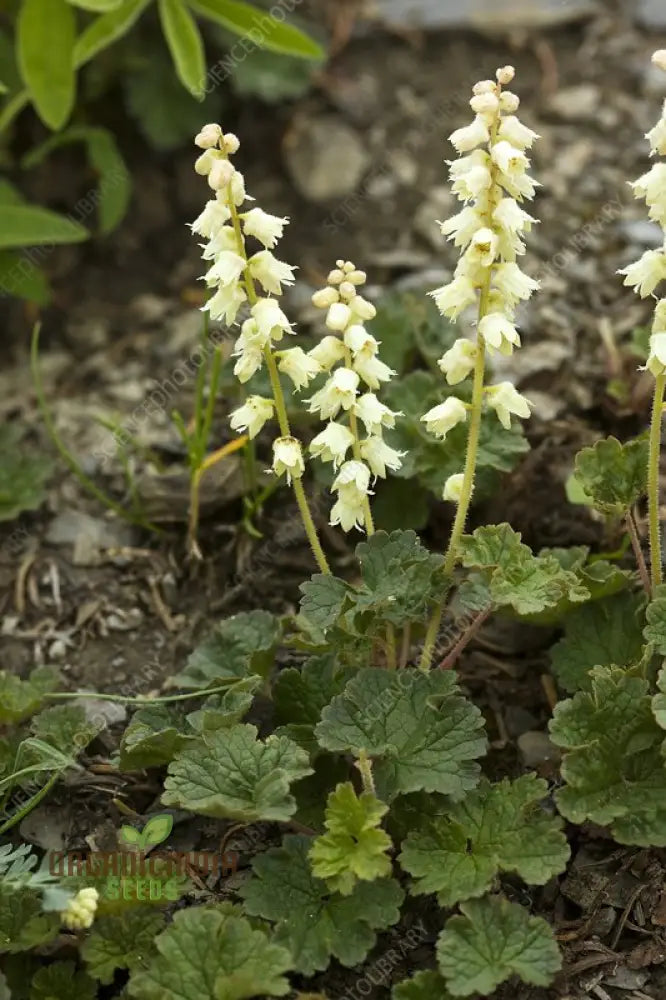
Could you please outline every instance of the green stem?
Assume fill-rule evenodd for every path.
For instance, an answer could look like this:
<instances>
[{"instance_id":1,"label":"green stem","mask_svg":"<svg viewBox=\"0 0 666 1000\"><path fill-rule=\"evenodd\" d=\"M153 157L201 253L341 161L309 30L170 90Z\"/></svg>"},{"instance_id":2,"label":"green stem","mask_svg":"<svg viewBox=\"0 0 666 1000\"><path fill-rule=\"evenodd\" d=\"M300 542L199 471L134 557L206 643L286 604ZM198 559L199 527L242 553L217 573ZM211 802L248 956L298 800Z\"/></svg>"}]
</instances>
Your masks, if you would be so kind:
<instances>
[{"instance_id":1,"label":"green stem","mask_svg":"<svg viewBox=\"0 0 666 1000\"><path fill-rule=\"evenodd\" d=\"M357 760L356 765L361 775L364 793L376 795L374 780L372 772L372 763L365 750L361 750Z\"/></svg>"},{"instance_id":2,"label":"green stem","mask_svg":"<svg viewBox=\"0 0 666 1000\"><path fill-rule=\"evenodd\" d=\"M360 437L358 427L358 420L353 408L349 409L349 422L350 430L353 436L353 442L352 449L355 461L363 462L360 449ZM375 528L368 496L366 495L363 502L365 526L366 526L366 534L370 536L374 534ZM345 366L349 369L352 370L352 357L351 350L345 344L344 349Z\"/></svg>"},{"instance_id":3,"label":"green stem","mask_svg":"<svg viewBox=\"0 0 666 1000\"><path fill-rule=\"evenodd\" d=\"M661 439L661 425L664 391L666 384L666 374L656 375L649 441L648 482L649 530L651 571L652 591L662 583L661 536L659 514L659 466Z\"/></svg>"},{"instance_id":4,"label":"green stem","mask_svg":"<svg viewBox=\"0 0 666 1000\"><path fill-rule=\"evenodd\" d=\"M160 697L132 696L115 695L95 692L57 692L46 694L44 698L57 700L66 699L91 698L106 701L117 702L127 704L133 704L148 705L177 702L199 698L204 698L214 694L221 693L229 689L229 684L224 684L216 687L194 691L184 694Z\"/></svg>"},{"instance_id":5,"label":"green stem","mask_svg":"<svg viewBox=\"0 0 666 1000\"><path fill-rule=\"evenodd\" d=\"M57 771L50 776L50 777L44 786L21 807L18 812L4 823L0 825L0 835L4 834L18 823L34 809L46 796L61 776L61 772Z\"/></svg>"},{"instance_id":6,"label":"green stem","mask_svg":"<svg viewBox=\"0 0 666 1000\"><path fill-rule=\"evenodd\" d=\"M331 575L331 570L320 542L301 479L293 476L292 485L308 540L320 571L324 574ZM280 433L284 438L292 436L276 361L270 343L266 343L263 352L271 384ZM239 255L245 259L244 279L248 300L252 306L257 302L257 294L253 278L249 269L246 250L237 209L229 191L228 202Z\"/></svg>"}]
</instances>

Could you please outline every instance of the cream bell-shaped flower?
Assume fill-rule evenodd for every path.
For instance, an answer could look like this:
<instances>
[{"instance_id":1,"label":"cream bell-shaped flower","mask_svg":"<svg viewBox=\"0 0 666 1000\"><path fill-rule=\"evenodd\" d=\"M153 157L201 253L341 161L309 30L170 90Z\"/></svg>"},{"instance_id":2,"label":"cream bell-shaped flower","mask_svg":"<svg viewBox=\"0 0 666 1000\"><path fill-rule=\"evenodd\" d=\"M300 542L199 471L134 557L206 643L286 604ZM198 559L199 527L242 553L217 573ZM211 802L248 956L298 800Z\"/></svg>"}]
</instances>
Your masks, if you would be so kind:
<instances>
[{"instance_id":1,"label":"cream bell-shaped flower","mask_svg":"<svg viewBox=\"0 0 666 1000\"><path fill-rule=\"evenodd\" d=\"M401 468L402 463L401 459L406 453L397 450L388 445L380 435L374 435L364 439L360 443L360 455L367 464L375 477L386 478L386 470L397 471Z\"/></svg>"},{"instance_id":2,"label":"cream bell-shaped flower","mask_svg":"<svg viewBox=\"0 0 666 1000\"><path fill-rule=\"evenodd\" d=\"M246 263L244 259L239 254L229 250L224 250L216 254L214 264L208 271L206 275L206 281L208 285L217 285L224 287L237 283L245 269Z\"/></svg>"},{"instance_id":3,"label":"cream bell-shaped flower","mask_svg":"<svg viewBox=\"0 0 666 1000\"><path fill-rule=\"evenodd\" d=\"M369 388L374 390L379 389L381 383L389 381L397 373L372 353L364 351L358 351L354 357L353 362L354 369Z\"/></svg>"},{"instance_id":4,"label":"cream bell-shaped flower","mask_svg":"<svg viewBox=\"0 0 666 1000\"><path fill-rule=\"evenodd\" d=\"M325 462L332 462L336 468L344 461L349 450L354 445L354 437L350 429L346 426L331 420L322 431L311 440L309 448L312 455Z\"/></svg>"},{"instance_id":5,"label":"cream bell-shaped flower","mask_svg":"<svg viewBox=\"0 0 666 1000\"><path fill-rule=\"evenodd\" d=\"M475 367L478 351L477 345L466 339L460 337L438 362L438 366L446 378L447 384L452 385L457 384L465 379Z\"/></svg>"},{"instance_id":6,"label":"cream bell-shaped flower","mask_svg":"<svg viewBox=\"0 0 666 1000\"><path fill-rule=\"evenodd\" d=\"M261 430L266 422L273 417L275 407L273 401L257 395L250 395L244 403L230 414L230 424L232 429L240 433L247 431L250 438L254 439Z\"/></svg>"},{"instance_id":7,"label":"cream bell-shaped flower","mask_svg":"<svg viewBox=\"0 0 666 1000\"><path fill-rule=\"evenodd\" d=\"M243 288L237 285L221 286L202 308L202 311L207 311L211 319L216 321L221 320L230 325L234 324L241 306L246 302L246 294Z\"/></svg>"},{"instance_id":8,"label":"cream bell-shaped flower","mask_svg":"<svg viewBox=\"0 0 666 1000\"><path fill-rule=\"evenodd\" d=\"M261 283L266 291L279 296L282 292L282 284L289 286L294 283L294 267L277 259L270 250L262 250L250 257L248 264L250 273L254 279Z\"/></svg>"},{"instance_id":9,"label":"cream bell-shaped flower","mask_svg":"<svg viewBox=\"0 0 666 1000\"><path fill-rule=\"evenodd\" d=\"M354 371L347 368L340 368L335 370L323 387L314 394L308 402L309 406L309 412L319 412L322 419L328 419L336 416L340 409L349 410L353 405L356 399L359 382L359 375Z\"/></svg>"},{"instance_id":10,"label":"cream bell-shaped flower","mask_svg":"<svg viewBox=\"0 0 666 1000\"><path fill-rule=\"evenodd\" d=\"M280 341L284 333L292 334L294 329L275 298L259 298L251 308L251 314L256 323L258 328L263 334L266 340Z\"/></svg>"},{"instance_id":11,"label":"cream bell-shaped flower","mask_svg":"<svg viewBox=\"0 0 666 1000\"><path fill-rule=\"evenodd\" d=\"M483 143L488 142L490 135L487 123L482 115L477 114L473 122L469 125L458 129L451 134L450 140L456 151L460 154L468 152L474 149Z\"/></svg>"},{"instance_id":12,"label":"cream bell-shaped flower","mask_svg":"<svg viewBox=\"0 0 666 1000\"><path fill-rule=\"evenodd\" d=\"M530 402L520 394L510 382L506 381L486 388L486 393L488 404L495 411L500 422L505 429L510 429L511 423L511 414L523 418L528 418L530 414Z\"/></svg>"},{"instance_id":13,"label":"cream bell-shaped flower","mask_svg":"<svg viewBox=\"0 0 666 1000\"><path fill-rule=\"evenodd\" d=\"M218 123L205 124L196 136L194 140L195 145L204 150L212 147L216 147L222 136L222 130Z\"/></svg>"},{"instance_id":14,"label":"cream bell-shaped flower","mask_svg":"<svg viewBox=\"0 0 666 1000\"><path fill-rule=\"evenodd\" d=\"M99 895L98 890L92 887L86 887L79 890L74 897L69 900L64 910L59 913L63 925L70 930L82 930L90 928L93 924L98 906Z\"/></svg>"},{"instance_id":15,"label":"cream bell-shaped flower","mask_svg":"<svg viewBox=\"0 0 666 1000\"><path fill-rule=\"evenodd\" d=\"M662 280L666 279L666 253L661 249L646 251L639 260L622 269L618 273L625 276L624 285L635 288L638 294L643 298L650 296L655 290Z\"/></svg>"},{"instance_id":16,"label":"cream bell-shaped flower","mask_svg":"<svg viewBox=\"0 0 666 1000\"><path fill-rule=\"evenodd\" d=\"M190 226L192 232L205 238L209 239L221 228L226 225L230 218L230 212L228 207L221 201L216 198L208 201L200 215L197 218Z\"/></svg>"},{"instance_id":17,"label":"cream bell-shaped flower","mask_svg":"<svg viewBox=\"0 0 666 1000\"><path fill-rule=\"evenodd\" d=\"M355 415L361 420L368 434L380 434L383 427L391 428L395 426L395 418L403 413L393 411L379 400L374 393L366 393L358 398L353 407Z\"/></svg>"},{"instance_id":18,"label":"cream bell-shaped flower","mask_svg":"<svg viewBox=\"0 0 666 1000\"><path fill-rule=\"evenodd\" d=\"M666 373L666 331L651 334L649 345L650 349L649 356L645 366L655 377Z\"/></svg>"},{"instance_id":19,"label":"cream bell-shaped flower","mask_svg":"<svg viewBox=\"0 0 666 1000\"><path fill-rule=\"evenodd\" d=\"M428 293L434 300L441 314L452 320L456 319L464 309L477 302L477 288L470 279L463 277L457 277L449 284L436 289Z\"/></svg>"},{"instance_id":20,"label":"cream bell-shaped flower","mask_svg":"<svg viewBox=\"0 0 666 1000\"><path fill-rule=\"evenodd\" d=\"M280 218L265 212L258 206L240 215L245 235L254 237L262 243L266 249L272 250L283 236L284 226L289 223L287 218Z\"/></svg>"},{"instance_id":21,"label":"cream bell-shaped flower","mask_svg":"<svg viewBox=\"0 0 666 1000\"><path fill-rule=\"evenodd\" d=\"M350 306L340 301L336 301L329 307L326 319L326 326L331 330L341 332L345 330L352 320L352 312Z\"/></svg>"},{"instance_id":22,"label":"cream bell-shaped flower","mask_svg":"<svg viewBox=\"0 0 666 1000\"><path fill-rule=\"evenodd\" d=\"M450 502L459 503L462 495L462 488L464 480L464 473L457 473L448 477L445 483L443 491L443 499Z\"/></svg>"},{"instance_id":23,"label":"cream bell-shaped flower","mask_svg":"<svg viewBox=\"0 0 666 1000\"><path fill-rule=\"evenodd\" d=\"M274 473L279 476L286 474L287 481L291 484L292 478L297 479L301 478L305 467L300 442L292 436L277 437L273 443L273 461L272 468Z\"/></svg>"},{"instance_id":24,"label":"cream bell-shaped flower","mask_svg":"<svg viewBox=\"0 0 666 1000\"><path fill-rule=\"evenodd\" d=\"M514 325L502 312L490 312L481 319L478 325L478 330L488 346L503 353L511 353L512 349L520 346L520 337Z\"/></svg>"},{"instance_id":25,"label":"cream bell-shaped flower","mask_svg":"<svg viewBox=\"0 0 666 1000\"><path fill-rule=\"evenodd\" d=\"M427 430L443 440L451 429L467 419L467 409L464 403L456 397L451 396L442 403L430 409L420 420L426 424Z\"/></svg>"},{"instance_id":26,"label":"cream bell-shaped flower","mask_svg":"<svg viewBox=\"0 0 666 1000\"><path fill-rule=\"evenodd\" d=\"M247 348L239 356L233 370L235 375L241 383L245 383L262 367L263 361L263 354L261 348Z\"/></svg>"},{"instance_id":27,"label":"cream bell-shaped flower","mask_svg":"<svg viewBox=\"0 0 666 1000\"><path fill-rule=\"evenodd\" d=\"M276 353L279 359L278 368L290 378L297 390L306 387L314 377L321 372L321 368L315 360L300 347L295 347Z\"/></svg>"},{"instance_id":28,"label":"cream bell-shaped flower","mask_svg":"<svg viewBox=\"0 0 666 1000\"><path fill-rule=\"evenodd\" d=\"M335 364L344 359L345 355L344 345L337 337L327 335L313 348L309 352L310 356L318 363L323 370L330 370Z\"/></svg>"}]
</instances>

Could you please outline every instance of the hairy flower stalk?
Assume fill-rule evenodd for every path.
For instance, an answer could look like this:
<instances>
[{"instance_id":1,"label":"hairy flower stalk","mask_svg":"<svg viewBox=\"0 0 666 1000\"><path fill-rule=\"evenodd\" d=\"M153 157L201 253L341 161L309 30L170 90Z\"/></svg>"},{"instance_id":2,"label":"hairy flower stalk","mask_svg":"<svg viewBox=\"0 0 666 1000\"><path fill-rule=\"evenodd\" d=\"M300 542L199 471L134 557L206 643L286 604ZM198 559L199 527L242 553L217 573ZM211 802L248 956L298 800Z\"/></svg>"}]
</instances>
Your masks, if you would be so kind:
<instances>
[{"instance_id":1,"label":"hairy flower stalk","mask_svg":"<svg viewBox=\"0 0 666 1000\"><path fill-rule=\"evenodd\" d=\"M525 152L539 136L516 118L520 98L504 88L515 77L513 66L498 68L495 81L485 79L474 86L470 104L476 116L472 124L455 131L449 138L460 157L449 164L452 189L464 206L456 215L440 224L442 233L462 251L451 282L431 293L442 315L453 321L469 306L478 307L476 342L460 338L438 363L450 386L474 375L471 405L451 396L421 418L430 431L442 440L457 423L469 422L464 470L449 477L444 487L444 499L458 504L444 563L445 574L452 574L473 493L483 406L493 409L505 429L510 427L512 414L525 419L530 413L530 403L508 382L486 386L484 382L486 353L494 351L509 355L521 343L515 324L515 308L538 288L538 283L520 269L515 259L526 251L523 236L537 220L521 208L521 201L533 198L537 184L528 174L530 162ZM420 662L421 669L429 670L443 609L440 603L429 624Z\"/></svg>"},{"instance_id":2,"label":"hairy flower stalk","mask_svg":"<svg viewBox=\"0 0 666 1000\"><path fill-rule=\"evenodd\" d=\"M648 476L648 509L651 574L651 582L653 589L663 582L659 509L660 498L659 483L659 466L664 392L666 387L666 298L660 298L656 304L648 359L645 367L655 376L655 385L649 439ZM646 251L639 260L620 271L625 277L624 284L634 288L641 297L653 296L657 287L666 277L666 163L661 161L654 164L649 171L630 184L635 196L646 201L651 219L658 222L664 232L664 246L659 249ZM666 155L666 102L664 102L660 119L652 130L646 135L651 147L651 156ZM652 62L666 72L666 50L658 50L652 57Z\"/></svg>"},{"instance_id":3,"label":"hairy flower stalk","mask_svg":"<svg viewBox=\"0 0 666 1000\"><path fill-rule=\"evenodd\" d=\"M313 295L313 305L326 311L326 326L330 332L307 355L320 370L329 373L326 382L309 400L309 409L329 423L310 443L310 452L324 462L331 462L337 473L332 488L338 497L331 510L330 524L340 524L344 531L364 527L368 536L375 532L369 499L371 478L386 477L387 469L395 471L400 468L402 454L389 446L383 439L383 427L394 427L397 414L380 402L375 393L383 382L389 381L395 374L378 356L379 343L365 328L364 323L376 315L375 307L358 292L367 276L350 261L339 260L328 276L328 284Z\"/></svg>"},{"instance_id":4,"label":"hairy flower stalk","mask_svg":"<svg viewBox=\"0 0 666 1000\"><path fill-rule=\"evenodd\" d=\"M239 149L239 140L231 132L225 135L218 124L208 124L196 135L195 144L204 151L195 162L196 172L207 177L209 185L215 194L190 228L208 241L203 248L203 259L213 262L205 277L206 284L215 291L204 307L212 319L234 324L242 306L248 305L251 315L243 322L233 353L237 359L233 372L243 385L265 364L270 378L272 399L251 395L231 415L230 422L234 430L247 433L252 440L274 415L277 419L281 435L273 441L273 472L279 476L284 475L293 488L307 535L319 568L324 573L331 573L318 537L301 480L304 472L304 461L301 443L292 435L278 369L291 378L297 390L306 385L319 370L299 347L275 351L274 346L294 331L278 301L283 285L292 285L294 268L276 258L272 252L289 220L270 215L258 207L243 211L247 197L243 176L228 159ZM264 247L249 255L245 243L250 236Z\"/></svg>"}]
</instances>

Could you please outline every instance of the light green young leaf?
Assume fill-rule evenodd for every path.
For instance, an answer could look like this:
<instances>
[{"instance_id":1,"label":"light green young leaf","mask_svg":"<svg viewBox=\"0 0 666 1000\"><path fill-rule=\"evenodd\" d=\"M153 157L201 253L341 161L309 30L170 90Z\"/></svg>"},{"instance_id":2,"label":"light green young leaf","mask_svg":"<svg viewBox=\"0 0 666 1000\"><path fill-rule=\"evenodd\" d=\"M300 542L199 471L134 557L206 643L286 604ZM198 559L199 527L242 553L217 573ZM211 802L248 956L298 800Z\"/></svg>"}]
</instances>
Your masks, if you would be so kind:
<instances>
[{"instance_id":1,"label":"light green young leaf","mask_svg":"<svg viewBox=\"0 0 666 1000\"><path fill-rule=\"evenodd\" d=\"M54 131L63 127L70 115L74 104L75 92L75 72L73 59L76 29L74 12L66 0L23 0L17 20L17 43L19 64L22 76L40 118Z\"/></svg>"},{"instance_id":2,"label":"light green young leaf","mask_svg":"<svg viewBox=\"0 0 666 1000\"><path fill-rule=\"evenodd\" d=\"M643 651L643 639L639 617L645 603L641 595L626 591L602 600L586 603L573 611L566 617L564 625L565 634L550 650L551 662L556 677L565 690L572 692L582 689L589 690L591 685L590 671L593 667L615 665L621 667L627 667L640 661Z\"/></svg>"},{"instance_id":3,"label":"light green young leaf","mask_svg":"<svg viewBox=\"0 0 666 1000\"><path fill-rule=\"evenodd\" d=\"M85 28L76 41L74 48L74 65L79 68L126 34L133 26L152 0L123 0L118 6L108 12L101 15Z\"/></svg>"},{"instance_id":4,"label":"light green young leaf","mask_svg":"<svg viewBox=\"0 0 666 1000\"><path fill-rule=\"evenodd\" d=\"M53 471L53 464L49 459L26 446L23 440L26 431L22 425L5 423L0 429L0 521L12 520L24 511L37 509L46 498L46 484ZM0 207L0 218L3 211Z\"/></svg>"},{"instance_id":5,"label":"light green young leaf","mask_svg":"<svg viewBox=\"0 0 666 1000\"><path fill-rule=\"evenodd\" d=\"M33 977L30 988L29 1000L70 1000L74 997L78 1000L93 1000L97 995L97 989L93 980L84 971L77 971L74 961L62 961L53 963L38 970Z\"/></svg>"},{"instance_id":6,"label":"light green young leaf","mask_svg":"<svg viewBox=\"0 0 666 1000\"><path fill-rule=\"evenodd\" d=\"M532 555L531 550L521 540L521 535L505 522L497 525L488 525L477 529L470 535L463 535L460 542L460 551L463 567L473 569L505 569L517 561Z\"/></svg>"},{"instance_id":7,"label":"light green young leaf","mask_svg":"<svg viewBox=\"0 0 666 1000\"><path fill-rule=\"evenodd\" d=\"M142 708L135 712L121 739L119 765L121 770L129 772L151 767L158 767L169 763L180 750L194 737L183 733L183 717L165 705L156 705Z\"/></svg>"},{"instance_id":8,"label":"light green young leaf","mask_svg":"<svg viewBox=\"0 0 666 1000\"><path fill-rule=\"evenodd\" d=\"M474 761L485 753L486 745L481 712L461 695L453 673L438 671L427 674L417 670L394 672L378 669L362 669L348 684L343 694L337 697L324 709L315 733L321 746L328 751L358 755L364 750L374 761L373 771L379 796L388 802L399 794L417 790L438 791L459 799L478 783L479 767Z\"/></svg>"},{"instance_id":9,"label":"light green young leaf","mask_svg":"<svg viewBox=\"0 0 666 1000\"><path fill-rule=\"evenodd\" d=\"M300 670L296 668L287 668L278 673L273 689L273 698L276 724L280 727L280 732L288 736L312 754L317 752L318 748L314 733L314 727L319 721L323 708L337 695L341 693L355 671L338 665L333 654L312 657L304 663Z\"/></svg>"},{"instance_id":10,"label":"light green young leaf","mask_svg":"<svg viewBox=\"0 0 666 1000\"><path fill-rule=\"evenodd\" d=\"M129 994L139 1000L240 1000L260 996L285 996L290 990L284 974L290 967L290 955L284 948L272 943L264 931L256 929L226 904L215 906L200 906L177 912L171 924L155 941L159 954L149 962L147 968L133 972L129 984Z\"/></svg>"},{"instance_id":11,"label":"light green young leaf","mask_svg":"<svg viewBox=\"0 0 666 1000\"><path fill-rule=\"evenodd\" d=\"M324 52L320 45L296 27L272 16L241 0L191 0L191 6L197 13L221 25L234 33L248 38L259 47L294 56L310 59L323 59Z\"/></svg>"},{"instance_id":12,"label":"light green young leaf","mask_svg":"<svg viewBox=\"0 0 666 1000\"><path fill-rule=\"evenodd\" d=\"M217 628L189 657L184 671L169 679L167 686L189 689L202 689L227 682L232 683L254 674L266 678L273 664L275 651L281 638L282 630L280 620L268 612L258 610L250 612L241 613L223 621Z\"/></svg>"},{"instance_id":13,"label":"light green young leaf","mask_svg":"<svg viewBox=\"0 0 666 1000\"><path fill-rule=\"evenodd\" d=\"M206 67L204 47L199 30L195 21L183 0L157 0L162 29L170 51L177 75L184 87L197 98L203 97L205 85Z\"/></svg>"},{"instance_id":14,"label":"light green young leaf","mask_svg":"<svg viewBox=\"0 0 666 1000\"><path fill-rule=\"evenodd\" d=\"M397 922L404 893L393 879L379 879L372 883L359 882L349 896L333 895L325 882L315 877L311 870L308 857L312 839L304 836L287 835L280 846L256 857L253 862L253 875L240 889L247 913L275 922L275 941L290 949L294 968L307 976L327 967L333 955L345 966L352 967L362 962L375 943L376 931L385 929Z\"/></svg>"},{"instance_id":15,"label":"light green young leaf","mask_svg":"<svg viewBox=\"0 0 666 1000\"><path fill-rule=\"evenodd\" d=\"M30 675L28 679L24 681L12 673L0 670L0 725L9 723L14 724L21 721L36 712L43 702L46 695L56 690L59 679L57 672L48 667L37 667Z\"/></svg>"},{"instance_id":16,"label":"light green young leaf","mask_svg":"<svg viewBox=\"0 0 666 1000\"><path fill-rule=\"evenodd\" d=\"M452 995L456 997L479 993L484 996L491 994L499 984L516 974L525 982L542 987L548 986L561 967L561 957L551 929L544 919L530 916L524 908L501 897L486 897L480 900L471 900L460 907L462 914L450 917L438 941L437 956L440 970Z\"/></svg>"},{"instance_id":17,"label":"light green young leaf","mask_svg":"<svg viewBox=\"0 0 666 1000\"><path fill-rule=\"evenodd\" d=\"M427 970L418 972L410 978L398 984L393 988L391 996L392 1000L451 1000L451 995L446 988L445 981L439 973L433 970Z\"/></svg>"},{"instance_id":18,"label":"light green young leaf","mask_svg":"<svg viewBox=\"0 0 666 1000\"><path fill-rule=\"evenodd\" d=\"M647 490L648 440L644 436L623 444L612 436L596 442L594 446L582 449L575 457L575 476L584 491L591 499L595 507L602 512L609 515L622 516Z\"/></svg>"},{"instance_id":19,"label":"light green young leaf","mask_svg":"<svg viewBox=\"0 0 666 1000\"><path fill-rule=\"evenodd\" d=\"M16 250L0 250L0 290L7 295L27 300L41 306L45 306L50 299L51 291L48 281L43 271L32 262L28 255L24 256Z\"/></svg>"},{"instance_id":20,"label":"light green young leaf","mask_svg":"<svg viewBox=\"0 0 666 1000\"><path fill-rule=\"evenodd\" d=\"M325 815L326 833L314 840L309 854L314 876L326 880L331 891L349 895L359 880L370 881L391 875L391 861L386 852L392 847L391 837L379 826L389 808L370 793L364 792L358 797L350 781L339 785L328 797Z\"/></svg>"},{"instance_id":21,"label":"light green young leaf","mask_svg":"<svg viewBox=\"0 0 666 1000\"><path fill-rule=\"evenodd\" d=\"M551 740L565 751L560 773L566 784L556 792L556 801L561 813L572 822L579 824L587 819L604 826L626 816L643 817L642 823L661 807L666 793L666 770L659 751L662 734L653 716L648 682L641 677L631 676L617 668L596 667L590 674L592 688L556 705L550 727Z\"/></svg>"},{"instance_id":22,"label":"light green young leaf","mask_svg":"<svg viewBox=\"0 0 666 1000\"><path fill-rule=\"evenodd\" d=\"M84 10L94 13L99 13L114 10L119 7L122 0L68 0L69 3Z\"/></svg>"},{"instance_id":23,"label":"light green young leaf","mask_svg":"<svg viewBox=\"0 0 666 1000\"><path fill-rule=\"evenodd\" d=\"M223 693L209 696L204 702L201 708L188 714L186 718L189 725L198 733L203 734L218 729L227 728L235 723L240 722L251 706L256 692L261 685L261 677L253 675L230 686Z\"/></svg>"},{"instance_id":24,"label":"light green young leaf","mask_svg":"<svg viewBox=\"0 0 666 1000\"><path fill-rule=\"evenodd\" d=\"M103 728L103 724L89 720L82 706L65 704L53 706L42 711L31 720L31 731L37 739L51 745L64 754L76 754L83 750Z\"/></svg>"},{"instance_id":25,"label":"light green young leaf","mask_svg":"<svg viewBox=\"0 0 666 1000\"><path fill-rule=\"evenodd\" d=\"M63 216L43 208L25 204L15 205L0 203L0 248L4 248L71 243L81 242L89 237L88 231L78 223Z\"/></svg>"},{"instance_id":26,"label":"light green young leaf","mask_svg":"<svg viewBox=\"0 0 666 1000\"><path fill-rule=\"evenodd\" d=\"M13 953L27 951L45 943L56 937L60 923L59 917L51 913L43 913L40 892L26 887L12 888L0 881L0 954Z\"/></svg>"},{"instance_id":27,"label":"light green young leaf","mask_svg":"<svg viewBox=\"0 0 666 1000\"><path fill-rule=\"evenodd\" d=\"M116 969L135 969L144 968L153 950L154 938L163 930L165 921L164 915L159 912L146 912L142 909L124 912L118 915L106 916L96 919L92 928L81 946L81 955L86 964L89 974L103 984L109 984L113 981Z\"/></svg>"},{"instance_id":28,"label":"light green young leaf","mask_svg":"<svg viewBox=\"0 0 666 1000\"><path fill-rule=\"evenodd\" d=\"M353 589L344 581L331 575L315 574L309 580L300 585L300 590L302 594L301 607L301 614L309 625L314 625L323 634L337 622L342 612L353 600Z\"/></svg>"},{"instance_id":29,"label":"light green young leaf","mask_svg":"<svg viewBox=\"0 0 666 1000\"><path fill-rule=\"evenodd\" d=\"M308 756L302 749L285 737L271 735L264 741L257 739L257 728L248 724L239 724L224 730L217 730L182 749L170 764L162 798L164 804L220 818L234 819L247 823L263 820L287 821L296 810L296 802L290 791L290 784L311 773Z\"/></svg>"},{"instance_id":30,"label":"light green young leaf","mask_svg":"<svg viewBox=\"0 0 666 1000\"><path fill-rule=\"evenodd\" d=\"M548 793L547 783L533 775L525 775L512 782L506 779L495 785L483 780L480 786L451 808L449 815L422 824L422 829L410 833L405 842L399 860L403 868L416 878L412 891L416 894L437 892L439 905L450 907L463 900L484 895L499 872L516 872L527 884L542 885L565 868L570 853L561 821L542 810L539 803Z\"/></svg>"},{"instance_id":31,"label":"light green young leaf","mask_svg":"<svg viewBox=\"0 0 666 1000\"><path fill-rule=\"evenodd\" d=\"M656 652L663 656L666 656L666 585L661 585L656 587L646 611L646 625L643 633L646 642L654 645Z\"/></svg>"}]
</instances>

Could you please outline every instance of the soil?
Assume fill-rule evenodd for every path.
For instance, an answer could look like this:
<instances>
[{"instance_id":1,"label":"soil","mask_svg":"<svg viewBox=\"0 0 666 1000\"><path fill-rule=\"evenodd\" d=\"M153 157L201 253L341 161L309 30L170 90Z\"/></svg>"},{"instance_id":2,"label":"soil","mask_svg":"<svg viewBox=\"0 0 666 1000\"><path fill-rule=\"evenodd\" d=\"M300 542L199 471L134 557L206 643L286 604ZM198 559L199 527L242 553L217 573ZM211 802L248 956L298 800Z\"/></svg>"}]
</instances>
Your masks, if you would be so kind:
<instances>
[{"instance_id":1,"label":"soil","mask_svg":"<svg viewBox=\"0 0 666 1000\"><path fill-rule=\"evenodd\" d=\"M532 546L585 544L601 550L619 543L585 509L567 504L564 486L577 449L605 433L625 439L646 427L650 385L627 347L633 329L647 322L651 308L624 289L614 272L656 238L625 182L647 169L647 145L642 138L656 118L666 87L650 69L650 55L666 38L635 23L632 4L602 2L597 16L569 26L495 33L397 31L360 21L345 44L343 11L322 2L313 11L340 28L340 49L303 99L270 108L254 100L237 103L224 126L242 137L238 163L259 206L292 219L280 255L301 268L287 306L304 327L312 317L307 298L337 257L351 258L368 271L373 293L398 287L433 287L455 262L435 223L451 207L445 177L446 135L467 120L470 84L508 62L516 65L522 119L543 136L534 153L534 172L542 184L533 212L542 222L530 235L526 266L544 285L521 321L525 347L501 368L537 405L527 430L533 450L487 503L473 511L475 522L508 520ZM142 471L140 489L163 532L159 537L111 519L62 466L57 466L44 507L2 527L0 535L0 610L3 616L3 668L25 675L35 662L55 662L68 688L128 693L158 692L200 637L225 615L256 607L283 612L297 607L299 583L314 569L306 544L291 532L287 544L273 544L282 527L297 517L288 492L280 492L265 505L254 540L241 527L242 502L233 468L207 488L200 535L203 563L188 561L185 545L187 482L181 447L167 415L174 406L191 411L192 379L179 387L171 377L196 346L202 297L199 250L185 225L200 211L206 190L192 170L193 149L157 155L124 123L120 139L135 182L131 211L112 236L53 252L44 263L54 283L55 298L42 317L42 376L57 428L94 480L122 501L124 488L117 463L105 459L111 435L94 424L94 415L115 413L174 474L168 485ZM496 994L502 1000L658 1000L666 995L666 853L616 847L599 829L572 832L574 864L565 878L531 894L509 880L504 889L553 921L565 954L565 970L551 991L512 984ZM494 774L517 774L525 765L525 733L544 733L555 693L545 678L553 631L493 623L483 628L458 663L463 684L486 713L492 745L490 768ZM121 822L118 801L142 814L157 803L159 782L103 772L113 741L90 759L87 779L53 792L41 820L66 807L70 846L90 832L98 837ZM382 979L377 961L406 937L408 924L384 936L361 969L336 967L302 986L332 999L390 996L390 984L431 963L438 916L421 903L410 914L417 942ZM28 427L30 441L46 453L51 449L32 391L28 363L32 308L6 302L0 404L3 415ZM293 157L310 155L318 171L337 150L317 147L320 121L332 122L365 151L367 162L356 187L321 202L310 201L294 184ZM32 178L28 194L61 209L75 202L88 182L64 152ZM325 544L339 575L352 574L351 544L321 524ZM444 544L449 525L444 505L434 502L425 540L433 549ZM227 399L220 398L212 442L218 448L229 439ZM146 417L141 404L160 387L165 400ZM554 761L544 757L537 768L554 782ZM216 836L225 828L211 823L191 836ZM277 836L263 827L260 847Z\"/></svg>"}]
</instances>

